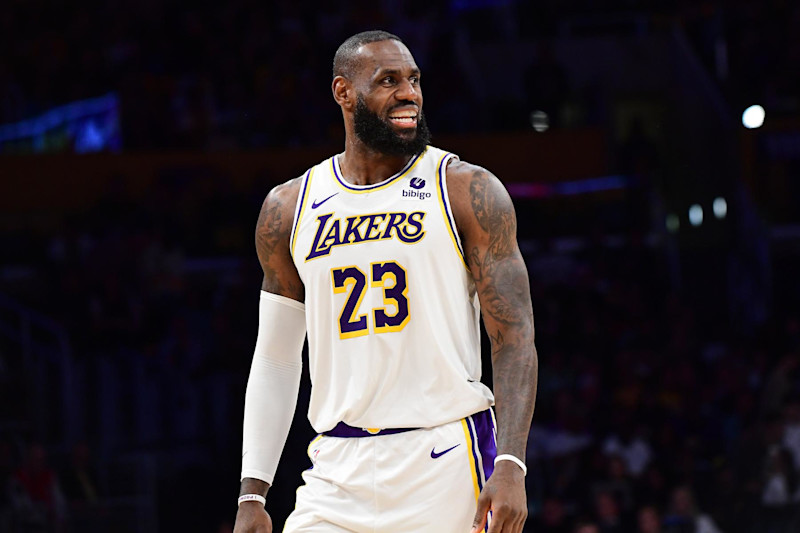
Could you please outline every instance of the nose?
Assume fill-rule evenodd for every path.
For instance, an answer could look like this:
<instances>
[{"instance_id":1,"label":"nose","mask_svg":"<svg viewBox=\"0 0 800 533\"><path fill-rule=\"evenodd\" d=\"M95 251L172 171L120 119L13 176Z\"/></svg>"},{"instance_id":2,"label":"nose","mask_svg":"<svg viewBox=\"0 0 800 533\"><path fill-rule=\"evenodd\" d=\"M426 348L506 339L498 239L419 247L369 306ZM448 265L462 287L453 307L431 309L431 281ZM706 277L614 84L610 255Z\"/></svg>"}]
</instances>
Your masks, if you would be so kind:
<instances>
[{"instance_id":1,"label":"nose","mask_svg":"<svg viewBox=\"0 0 800 533\"><path fill-rule=\"evenodd\" d=\"M410 80L406 79L399 84L398 89L395 94L395 97L399 100L407 100L416 101L419 93L419 87L414 85Z\"/></svg>"}]
</instances>

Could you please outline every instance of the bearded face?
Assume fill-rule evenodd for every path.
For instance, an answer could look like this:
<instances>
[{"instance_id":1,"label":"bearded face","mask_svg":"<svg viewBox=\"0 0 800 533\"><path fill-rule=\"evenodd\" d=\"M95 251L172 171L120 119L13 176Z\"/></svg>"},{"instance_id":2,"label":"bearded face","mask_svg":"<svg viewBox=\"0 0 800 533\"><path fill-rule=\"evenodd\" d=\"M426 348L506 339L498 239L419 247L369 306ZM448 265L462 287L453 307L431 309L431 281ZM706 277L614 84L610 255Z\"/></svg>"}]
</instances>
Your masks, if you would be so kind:
<instances>
[{"instance_id":1,"label":"bearded face","mask_svg":"<svg viewBox=\"0 0 800 533\"><path fill-rule=\"evenodd\" d=\"M369 109L362 95L358 95L354 116L354 122L355 134L366 146L375 151L389 156L411 156L421 153L431 141L431 135L421 108L418 112L416 128L412 129L405 128L401 133L389 122L388 116L392 109L387 111L387 118L383 118L377 113ZM407 104L399 104L395 107L407 106Z\"/></svg>"}]
</instances>

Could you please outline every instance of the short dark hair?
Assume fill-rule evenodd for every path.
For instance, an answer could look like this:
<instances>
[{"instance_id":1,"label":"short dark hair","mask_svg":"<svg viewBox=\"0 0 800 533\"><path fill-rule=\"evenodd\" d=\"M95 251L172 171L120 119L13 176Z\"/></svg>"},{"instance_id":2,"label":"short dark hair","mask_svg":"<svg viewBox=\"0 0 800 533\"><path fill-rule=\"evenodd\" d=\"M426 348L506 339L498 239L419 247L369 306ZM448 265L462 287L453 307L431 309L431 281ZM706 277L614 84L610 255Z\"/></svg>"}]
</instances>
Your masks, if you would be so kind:
<instances>
[{"instance_id":1,"label":"short dark hair","mask_svg":"<svg viewBox=\"0 0 800 533\"><path fill-rule=\"evenodd\" d=\"M352 36L347 39L340 45L335 54L333 64L333 77L340 76L348 78L352 77L359 64L356 53L361 46L370 43L388 40L395 40L402 43L402 40L398 36L382 30L372 30L359 33Z\"/></svg>"}]
</instances>

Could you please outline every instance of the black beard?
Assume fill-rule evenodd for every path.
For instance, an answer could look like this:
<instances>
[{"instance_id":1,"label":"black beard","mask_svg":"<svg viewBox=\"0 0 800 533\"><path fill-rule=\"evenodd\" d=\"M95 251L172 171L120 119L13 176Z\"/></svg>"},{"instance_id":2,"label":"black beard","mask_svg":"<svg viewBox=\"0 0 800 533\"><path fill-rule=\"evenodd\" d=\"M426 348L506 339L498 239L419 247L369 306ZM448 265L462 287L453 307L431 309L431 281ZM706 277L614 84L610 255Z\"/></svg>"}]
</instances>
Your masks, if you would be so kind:
<instances>
[{"instance_id":1,"label":"black beard","mask_svg":"<svg viewBox=\"0 0 800 533\"><path fill-rule=\"evenodd\" d=\"M388 123L383 120L375 113L368 108L363 98L359 95L357 99L357 103L354 114L354 126L356 136L369 148L379 153L392 156L414 156L425 150L431 139L431 135L426 122L425 116L420 108L418 112L416 134L413 138L409 139L404 138L397 134Z\"/></svg>"}]
</instances>

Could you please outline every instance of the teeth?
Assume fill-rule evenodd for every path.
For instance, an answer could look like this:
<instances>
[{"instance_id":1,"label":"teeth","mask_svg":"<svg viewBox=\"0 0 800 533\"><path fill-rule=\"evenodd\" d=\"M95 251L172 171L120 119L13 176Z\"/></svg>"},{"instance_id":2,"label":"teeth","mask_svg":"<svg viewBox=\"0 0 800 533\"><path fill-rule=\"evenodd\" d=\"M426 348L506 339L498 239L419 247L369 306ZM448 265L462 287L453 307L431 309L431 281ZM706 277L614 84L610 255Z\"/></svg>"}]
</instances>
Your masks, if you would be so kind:
<instances>
[{"instance_id":1,"label":"teeth","mask_svg":"<svg viewBox=\"0 0 800 533\"><path fill-rule=\"evenodd\" d=\"M415 118L416 116L416 112L410 110L408 111L401 111L390 115L390 118Z\"/></svg>"}]
</instances>

